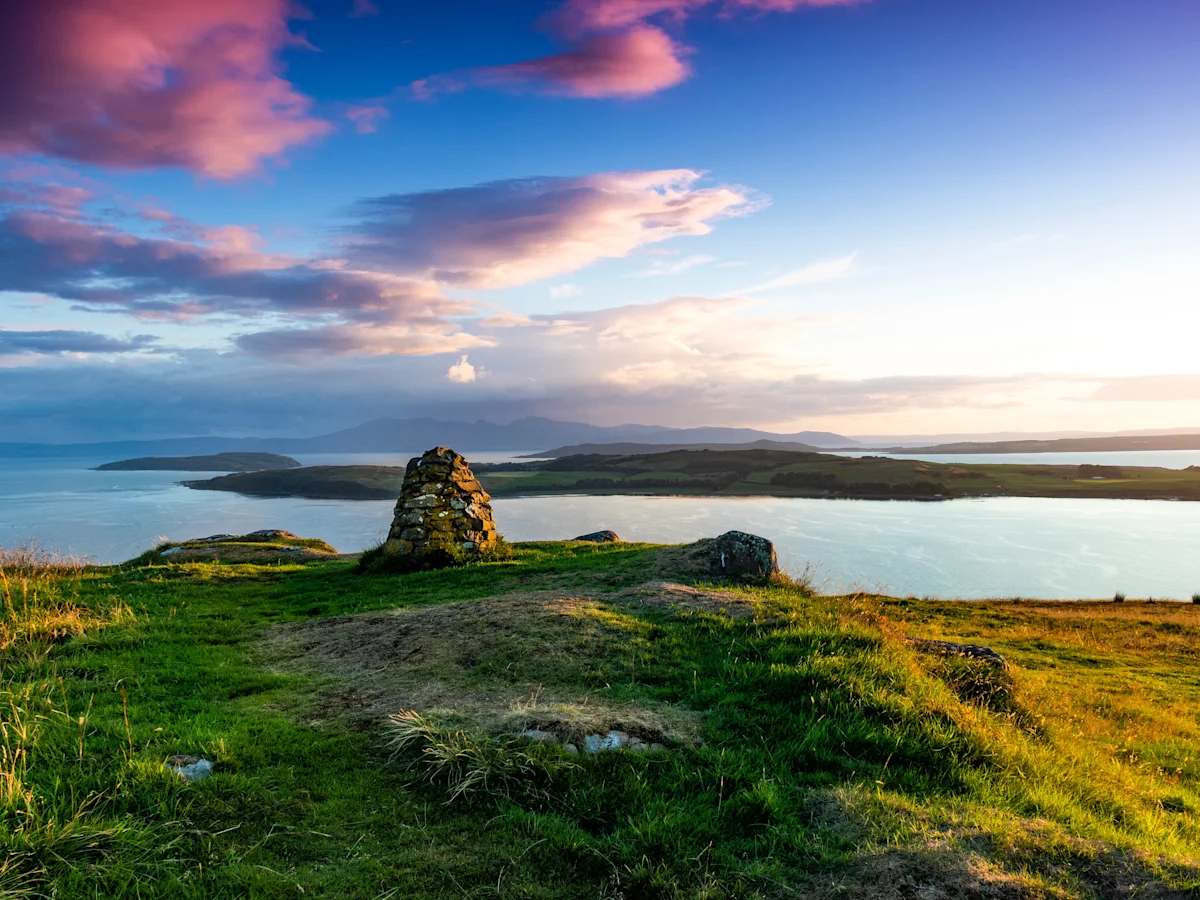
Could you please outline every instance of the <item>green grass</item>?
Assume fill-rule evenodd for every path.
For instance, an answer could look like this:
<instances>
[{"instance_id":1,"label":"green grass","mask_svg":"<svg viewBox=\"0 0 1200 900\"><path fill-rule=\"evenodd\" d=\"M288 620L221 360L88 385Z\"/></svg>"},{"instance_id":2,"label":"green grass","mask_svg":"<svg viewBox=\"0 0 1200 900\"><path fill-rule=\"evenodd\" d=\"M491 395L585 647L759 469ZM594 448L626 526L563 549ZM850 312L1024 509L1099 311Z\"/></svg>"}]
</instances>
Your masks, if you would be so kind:
<instances>
[{"instance_id":1,"label":"green grass","mask_svg":"<svg viewBox=\"0 0 1200 900\"><path fill-rule=\"evenodd\" d=\"M670 576L655 546L518 544L513 560L407 575L363 575L347 559L298 565L187 564L38 572L34 602L9 605L9 620L69 616L70 628L9 628L16 637L0 651L0 842L0 895L87 898L707 897L886 896L900 885L939 884L953 896L1106 897L1135 884L1169 886L1180 897L1200 888L1197 813L1200 611L1189 604L959 604L814 597L788 585L704 595L684 609L631 589ZM661 730L666 750L585 757L504 736L517 720L587 729L614 722ZM905 644L905 635L989 643L1013 662L1004 674L920 655ZM216 759L214 777L188 785L162 765L176 752ZM418 716L409 743L393 747L385 711Z\"/></svg>"}]
</instances>

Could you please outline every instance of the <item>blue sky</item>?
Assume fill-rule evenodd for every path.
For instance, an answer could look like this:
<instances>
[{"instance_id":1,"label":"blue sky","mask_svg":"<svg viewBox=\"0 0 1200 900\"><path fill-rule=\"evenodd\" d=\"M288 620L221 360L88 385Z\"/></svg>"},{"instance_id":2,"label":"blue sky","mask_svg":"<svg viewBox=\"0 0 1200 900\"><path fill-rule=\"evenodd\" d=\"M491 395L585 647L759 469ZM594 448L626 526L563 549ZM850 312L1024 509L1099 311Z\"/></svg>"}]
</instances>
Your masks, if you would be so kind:
<instances>
[{"instance_id":1,"label":"blue sky","mask_svg":"<svg viewBox=\"0 0 1200 900\"><path fill-rule=\"evenodd\" d=\"M309 17L289 17L281 0L216 1L202 12L153 17L150 1L64 0L66 17L11 12L0 43L20 41L35 64L9 74L10 98L0 102L0 440L76 440L125 434L288 433L322 430L381 415L547 415L606 423L723 424L863 433L1106 430L1200 425L1200 366L1195 355L1200 123L1200 8L1185 1L876 0L813 6L800 0L567 0L557 3L308 3ZM92 49L135 47L124 70ZM361 134L346 114L367 108L374 130ZM88 192L64 202L64 187Z\"/></svg>"}]
</instances>

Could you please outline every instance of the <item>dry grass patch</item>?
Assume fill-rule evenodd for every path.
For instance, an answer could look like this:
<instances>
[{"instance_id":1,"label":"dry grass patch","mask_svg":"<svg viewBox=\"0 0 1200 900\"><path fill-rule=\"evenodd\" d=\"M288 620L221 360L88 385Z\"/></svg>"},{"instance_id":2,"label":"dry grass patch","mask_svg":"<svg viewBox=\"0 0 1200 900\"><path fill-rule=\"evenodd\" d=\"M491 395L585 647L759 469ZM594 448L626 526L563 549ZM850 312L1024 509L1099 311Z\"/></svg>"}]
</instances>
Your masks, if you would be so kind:
<instances>
[{"instance_id":1,"label":"dry grass patch","mask_svg":"<svg viewBox=\"0 0 1200 900\"><path fill-rule=\"evenodd\" d=\"M333 677L336 688L319 702L323 714L345 711L381 718L399 710L416 710L447 725L515 733L530 727L553 732L565 740L580 741L584 735L618 729L652 742L695 742L699 730L695 715L678 705L616 702L607 693L606 674L624 673L624 665L636 665L637 646L650 625L630 614L623 604L544 591L514 593L473 601L383 613L336 617L278 626L268 633L265 652L273 665L284 670L308 670ZM348 702L339 710L338 696Z\"/></svg>"},{"instance_id":2,"label":"dry grass patch","mask_svg":"<svg viewBox=\"0 0 1200 900\"><path fill-rule=\"evenodd\" d=\"M82 603L79 598L79 582L86 566L77 559L62 557L33 545L17 548L0 548L0 651L14 646L49 643L115 622L132 614L119 597L110 597L106 603Z\"/></svg>"},{"instance_id":3,"label":"dry grass patch","mask_svg":"<svg viewBox=\"0 0 1200 900\"><path fill-rule=\"evenodd\" d=\"M727 616L734 619L754 618L756 606L754 597L747 593L738 593L713 589L705 589L669 582L658 582L640 586L624 593L624 596L649 607L677 612L698 612Z\"/></svg>"}]
</instances>

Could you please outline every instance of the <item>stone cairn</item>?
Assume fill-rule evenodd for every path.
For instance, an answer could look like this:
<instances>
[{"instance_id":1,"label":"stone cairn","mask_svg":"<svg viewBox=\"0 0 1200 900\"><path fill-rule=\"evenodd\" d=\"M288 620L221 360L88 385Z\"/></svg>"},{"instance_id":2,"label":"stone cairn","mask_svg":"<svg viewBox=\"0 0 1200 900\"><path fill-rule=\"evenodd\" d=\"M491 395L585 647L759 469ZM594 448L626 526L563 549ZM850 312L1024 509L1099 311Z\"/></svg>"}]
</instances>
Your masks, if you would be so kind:
<instances>
[{"instance_id":1,"label":"stone cairn","mask_svg":"<svg viewBox=\"0 0 1200 900\"><path fill-rule=\"evenodd\" d=\"M460 559L478 557L496 545L498 537L488 494L471 471L464 457L448 447L438 447L409 462L385 549L389 554L412 557L415 567L436 567Z\"/></svg>"}]
</instances>

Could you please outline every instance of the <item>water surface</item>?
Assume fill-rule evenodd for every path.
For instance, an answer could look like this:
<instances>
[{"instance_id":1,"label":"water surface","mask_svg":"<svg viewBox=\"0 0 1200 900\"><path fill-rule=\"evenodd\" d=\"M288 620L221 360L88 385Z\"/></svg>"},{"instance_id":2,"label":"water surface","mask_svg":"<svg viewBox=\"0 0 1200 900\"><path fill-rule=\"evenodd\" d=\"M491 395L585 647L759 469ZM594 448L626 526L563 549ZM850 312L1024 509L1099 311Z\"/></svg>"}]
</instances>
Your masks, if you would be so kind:
<instances>
[{"instance_id":1,"label":"water surface","mask_svg":"<svg viewBox=\"0 0 1200 900\"><path fill-rule=\"evenodd\" d=\"M1133 597L1188 598L1200 588L1200 503L1088 499L995 498L934 503L773 498L683 498L563 496L497 500L494 504L498 525L510 540L561 539L609 527L629 541L683 542L737 528L763 535L776 542L783 565L794 573L811 566L828 589L875 589L901 595L974 598L990 597L1101 598L1120 590ZM393 503L260 498L185 489L175 482L188 477L209 477L212 473L144 472L95 472L87 469L106 460L0 460L0 545L32 540L105 563L131 558L163 537L178 540L218 533L278 528L325 539L343 551L363 550L386 535ZM302 457L304 464L404 464L412 454ZM517 454L472 454L477 461L501 461Z\"/></svg>"}]
</instances>

